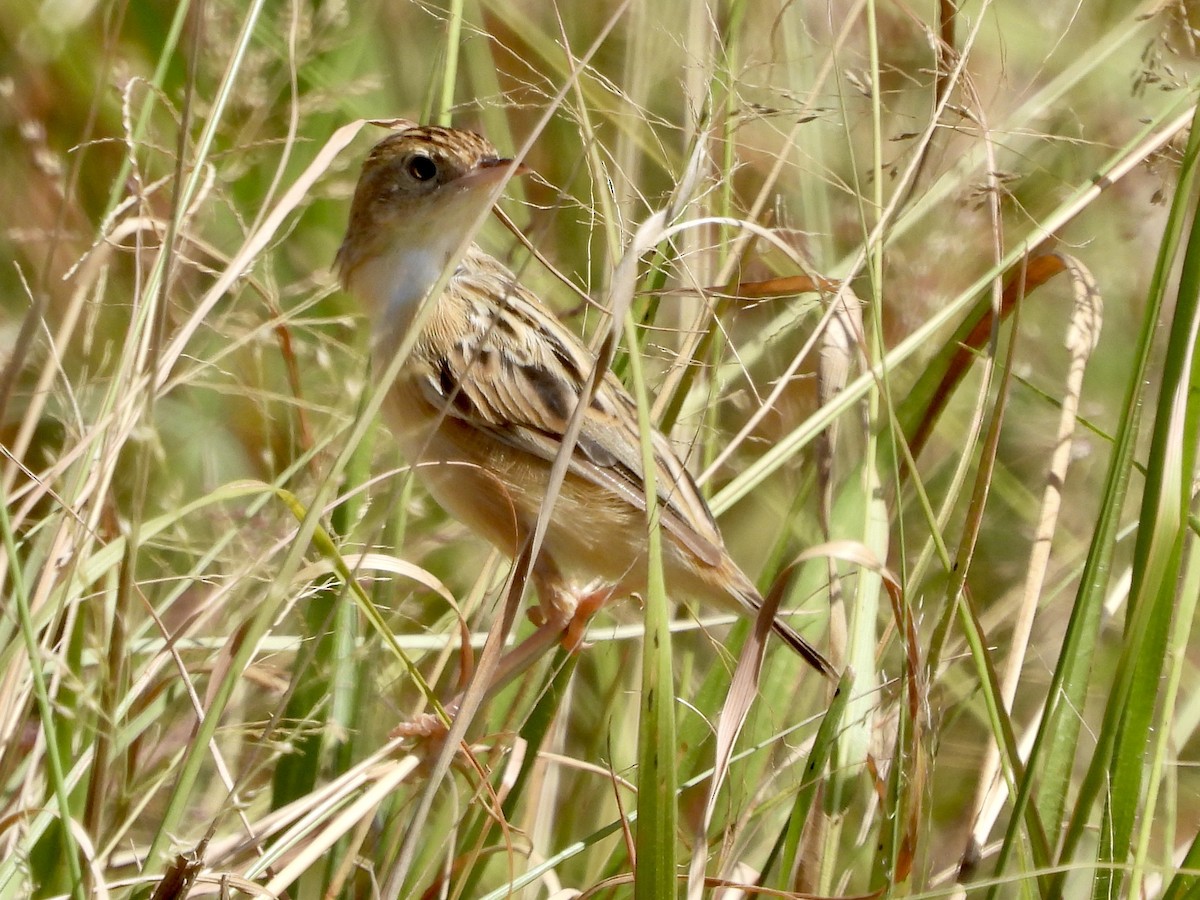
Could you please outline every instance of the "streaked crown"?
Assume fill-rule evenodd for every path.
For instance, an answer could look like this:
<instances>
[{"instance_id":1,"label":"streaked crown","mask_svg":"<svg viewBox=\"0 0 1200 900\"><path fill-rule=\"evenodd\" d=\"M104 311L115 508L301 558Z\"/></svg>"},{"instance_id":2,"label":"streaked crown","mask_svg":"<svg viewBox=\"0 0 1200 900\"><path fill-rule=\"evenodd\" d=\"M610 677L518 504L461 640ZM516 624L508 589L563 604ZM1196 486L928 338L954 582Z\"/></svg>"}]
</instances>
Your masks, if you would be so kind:
<instances>
[{"instance_id":1,"label":"streaked crown","mask_svg":"<svg viewBox=\"0 0 1200 900\"><path fill-rule=\"evenodd\" d=\"M393 203L430 195L442 187L481 167L485 168L506 163L492 144L476 133L436 126L419 126L406 129L383 139L374 147L365 161L355 197L355 208L363 201Z\"/></svg>"}]
</instances>

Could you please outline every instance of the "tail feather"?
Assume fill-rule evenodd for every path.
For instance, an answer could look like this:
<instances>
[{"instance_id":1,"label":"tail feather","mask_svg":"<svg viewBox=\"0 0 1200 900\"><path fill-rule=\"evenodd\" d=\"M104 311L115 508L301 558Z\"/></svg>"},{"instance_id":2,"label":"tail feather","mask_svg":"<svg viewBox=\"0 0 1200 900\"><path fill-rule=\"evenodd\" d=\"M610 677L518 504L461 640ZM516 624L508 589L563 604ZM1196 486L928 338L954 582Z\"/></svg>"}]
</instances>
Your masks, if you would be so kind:
<instances>
[{"instance_id":1,"label":"tail feather","mask_svg":"<svg viewBox=\"0 0 1200 900\"><path fill-rule=\"evenodd\" d=\"M777 614L771 623L772 630L798 655L817 671L830 680L837 681L841 675L830 661ZM738 569L731 579L733 583L732 593L744 610L752 616L757 616L765 602L751 581Z\"/></svg>"},{"instance_id":2,"label":"tail feather","mask_svg":"<svg viewBox=\"0 0 1200 900\"><path fill-rule=\"evenodd\" d=\"M810 665L824 676L834 681L838 679L839 675L832 663L805 639L777 616L771 623L772 630L795 652Z\"/></svg>"}]
</instances>

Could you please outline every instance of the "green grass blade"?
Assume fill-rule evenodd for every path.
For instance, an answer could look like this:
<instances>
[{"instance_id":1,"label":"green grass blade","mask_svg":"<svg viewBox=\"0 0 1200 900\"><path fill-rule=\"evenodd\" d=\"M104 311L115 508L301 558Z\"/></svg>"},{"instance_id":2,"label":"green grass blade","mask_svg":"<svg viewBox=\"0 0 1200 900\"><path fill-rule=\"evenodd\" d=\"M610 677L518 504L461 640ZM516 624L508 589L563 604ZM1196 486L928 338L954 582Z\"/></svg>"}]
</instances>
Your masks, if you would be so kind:
<instances>
[{"instance_id":1,"label":"green grass blade","mask_svg":"<svg viewBox=\"0 0 1200 900\"><path fill-rule=\"evenodd\" d=\"M814 738L805 766L805 778L797 794L787 821L779 868L774 884L780 890L790 890L802 833L816 802L818 789L825 783L827 767L837 745L837 739L847 707L853 682L853 673L848 670L843 673L828 709L822 719Z\"/></svg>"},{"instance_id":2,"label":"green grass blade","mask_svg":"<svg viewBox=\"0 0 1200 900\"><path fill-rule=\"evenodd\" d=\"M65 874L65 885L73 897L81 900L86 896L79 847L72 830L74 815L71 799L71 788L66 779L66 767L58 732L57 719L59 714L49 691L42 661L43 652L33 620L25 579L21 570L21 559L9 519L7 498L0 495L0 533L8 563L11 598L14 602L24 648L30 662L29 671L33 684L40 728L43 736L49 786L57 812L56 844L60 852L57 857L46 861L53 867L34 876L43 884L57 888L63 884L61 876ZM65 873L60 867L65 861Z\"/></svg>"},{"instance_id":3,"label":"green grass blade","mask_svg":"<svg viewBox=\"0 0 1200 900\"><path fill-rule=\"evenodd\" d=\"M638 751L638 822L636 828L636 861L634 891L638 900L652 900L674 896L677 888L676 839L677 830L675 701L670 611L662 569L662 537L655 500L654 474L657 468L650 438L652 429L640 355L632 349L627 360L638 404L647 510L649 583L645 600L645 639L643 653ZM636 349L636 335L631 317L626 322L626 344Z\"/></svg>"},{"instance_id":4,"label":"green grass blade","mask_svg":"<svg viewBox=\"0 0 1200 900\"><path fill-rule=\"evenodd\" d=\"M1013 824L1022 819L1026 805L1036 797L1048 835L1057 834L1070 790L1071 773L1077 756L1080 724L1077 713L1091 685L1092 663L1124 500L1132 471L1142 401L1158 314L1164 296L1166 281L1180 238L1187 201L1194 179L1195 153L1200 136L1193 127L1177 194L1164 235L1131 371L1097 513L1097 519L1064 639L1047 695L1046 707L1030 753L1026 774L1014 799ZM1108 752L1101 746L1078 796L1073 825L1060 852L1060 864L1069 861L1102 786ZM1014 824L1010 825L995 863L997 873L1005 873L1016 835ZM1112 735L1112 729L1106 729L1100 736Z\"/></svg>"},{"instance_id":5,"label":"green grass blade","mask_svg":"<svg viewBox=\"0 0 1200 900\"><path fill-rule=\"evenodd\" d=\"M1200 331L1200 216L1194 216L1184 255L1179 287L1168 336L1147 464L1146 486L1140 513L1124 646L1111 701L1118 718L1109 777L1094 893L1096 897L1113 897L1121 893L1123 864L1129 861L1135 817L1142 806L1146 747L1159 710L1158 694L1181 572L1188 514L1196 471L1197 437L1200 432L1200 396L1197 392L1197 335ZM1193 134L1193 159L1200 157L1200 136ZM1200 131L1200 116L1192 129Z\"/></svg>"}]
</instances>

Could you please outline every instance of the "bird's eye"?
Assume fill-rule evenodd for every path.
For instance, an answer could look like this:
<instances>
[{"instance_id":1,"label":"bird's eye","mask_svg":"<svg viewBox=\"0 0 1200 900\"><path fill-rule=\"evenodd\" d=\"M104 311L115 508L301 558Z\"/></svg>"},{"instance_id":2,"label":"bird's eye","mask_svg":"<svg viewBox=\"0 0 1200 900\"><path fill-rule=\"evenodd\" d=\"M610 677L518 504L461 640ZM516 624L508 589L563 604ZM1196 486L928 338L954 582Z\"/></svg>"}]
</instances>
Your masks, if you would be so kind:
<instances>
[{"instance_id":1,"label":"bird's eye","mask_svg":"<svg viewBox=\"0 0 1200 900\"><path fill-rule=\"evenodd\" d=\"M407 173L415 180L419 182L426 182L435 178L438 173L438 166L430 157L418 154L411 157L406 164Z\"/></svg>"}]
</instances>

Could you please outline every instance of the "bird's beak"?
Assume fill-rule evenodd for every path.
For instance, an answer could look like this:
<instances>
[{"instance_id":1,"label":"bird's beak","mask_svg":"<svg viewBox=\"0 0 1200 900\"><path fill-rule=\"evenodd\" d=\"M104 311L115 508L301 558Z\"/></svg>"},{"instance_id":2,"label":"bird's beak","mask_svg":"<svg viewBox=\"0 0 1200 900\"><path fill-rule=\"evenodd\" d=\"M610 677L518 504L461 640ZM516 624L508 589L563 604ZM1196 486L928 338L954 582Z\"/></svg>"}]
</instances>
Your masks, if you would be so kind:
<instances>
[{"instance_id":1,"label":"bird's beak","mask_svg":"<svg viewBox=\"0 0 1200 900\"><path fill-rule=\"evenodd\" d=\"M532 173L533 170L523 163L514 164L513 160L509 158L486 158L479 161L474 169L461 178L460 182L474 186L490 185L500 181L510 174L514 177Z\"/></svg>"}]
</instances>

